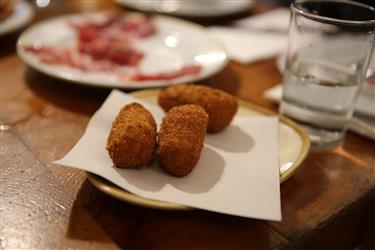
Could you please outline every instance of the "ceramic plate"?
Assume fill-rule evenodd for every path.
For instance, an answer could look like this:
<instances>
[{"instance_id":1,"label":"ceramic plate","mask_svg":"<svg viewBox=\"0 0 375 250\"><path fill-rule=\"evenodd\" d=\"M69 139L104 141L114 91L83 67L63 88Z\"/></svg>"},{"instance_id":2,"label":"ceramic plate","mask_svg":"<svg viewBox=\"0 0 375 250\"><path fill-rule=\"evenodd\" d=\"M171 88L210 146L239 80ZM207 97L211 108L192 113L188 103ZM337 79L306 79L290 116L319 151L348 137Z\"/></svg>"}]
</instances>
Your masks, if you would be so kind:
<instances>
[{"instance_id":1,"label":"ceramic plate","mask_svg":"<svg viewBox=\"0 0 375 250\"><path fill-rule=\"evenodd\" d=\"M178 16L191 17L212 17L228 15L239 13L245 11L251 7L255 2L252 0L238 0L234 1L222 0L211 1L207 0L201 1L184 1L178 0L160 1L138 0L140 1L128 0L116 0L116 2L123 6L143 11L165 13L174 15Z\"/></svg>"},{"instance_id":2,"label":"ceramic plate","mask_svg":"<svg viewBox=\"0 0 375 250\"><path fill-rule=\"evenodd\" d=\"M279 152L280 174L280 179L281 183L285 181L296 172L305 158L309 150L310 144L307 134L301 127L292 121L284 117L280 117L279 136ZM97 188L110 195L124 201L141 206L169 210L182 210L191 209L191 208L178 204L148 199L137 196L115 185L101 177L91 173L87 173L89 179ZM264 116L277 116L278 114L244 101L240 101L240 107L237 116L243 117ZM145 90L131 93L134 96L150 103L157 104L158 90Z\"/></svg>"},{"instance_id":3,"label":"ceramic plate","mask_svg":"<svg viewBox=\"0 0 375 250\"><path fill-rule=\"evenodd\" d=\"M23 0L18 0L11 15L6 18L0 22L0 36L5 35L14 31L16 31L27 25L32 19L34 15L34 11L33 8L30 3L27 2Z\"/></svg>"},{"instance_id":4,"label":"ceramic plate","mask_svg":"<svg viewBox=\"0 0 375 250\"><path fill-rule=\"evenodd\" d=\"M154 74L176 70L179 70L189 65L197 65L201 66L201 70L197 75L177 77L171 80L158 80L144 81L124 80L112 73L98 73L83 71L71 67L47 64L40 61L38 57L34 54L25 50L24 46L28 45L37 46L43 45L47 46L60 47L66 46L70 44L74 45L77 40L77 35L69 23L77 23L84 22L89 20L94 22L103 18L107 14L101 13L93 13L89 14L62 16L42 22L31 27L23 33L19 39L17 46L18 53L23 60L32 67L48 75L84 85L88 85L112 88L123 88L134 89L166 86L171 84L195 81L211 76L222 69L226 64L228 59L222 45L216 40L207 34L206 30L201 26L175 18L159 16L154 16L154 21L157 29L157 33L149 37L137 40L134 44L135 48L144 53L144 57L138 66L140 72L147 74L152 73Z\"/></svg>"}]
</instances>

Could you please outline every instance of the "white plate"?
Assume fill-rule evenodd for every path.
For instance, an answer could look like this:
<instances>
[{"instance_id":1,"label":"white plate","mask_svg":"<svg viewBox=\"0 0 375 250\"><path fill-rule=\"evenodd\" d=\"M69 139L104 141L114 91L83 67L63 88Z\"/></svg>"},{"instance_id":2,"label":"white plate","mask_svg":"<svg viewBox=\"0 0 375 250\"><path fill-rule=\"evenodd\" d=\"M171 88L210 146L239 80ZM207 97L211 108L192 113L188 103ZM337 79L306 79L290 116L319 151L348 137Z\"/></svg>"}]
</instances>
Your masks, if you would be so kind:
<instances>
[{"instance_id":1,"label":"white plate","mask_svg":"<svg viewBox=\"0 0 375 250\"><path fill-rule=\"evenodd\" d=\"M88 14L63 16L47 20L31 27L22 34L17 44L17 50L21 58L32 67L48 75L70 81L85 85L91 85L103 87L136 89L152 87L160 87L178 83L184 83L199 80L210 76L218 72L229 62L223 46L219 42L207 34L205 28L198 25L175 18L159 16L155 16L154 19L158 32L153 36L139 40L134 46L145 54L145 58L140 62L139 66L142 73L155 73L173 70L177 70L187 65L194 64L198 64L202 66L201 72L196 75L179 77L171 80L137 81L125 82L113 74L105 73L84 72L70 67L46 64L39 61L38 57L22 48L25 45L46 45L60 47L75 43L77 38L75 32L67 24L70 22L80 22L90 20L97 20L103 18L104 13L92 13Z\"/></svg>"},{"instance_id":2,"label":"white plate","mask_svg":"<svg viewBox=\"0 0 375 250\"><path fill-rule=\"evenodd\" d=\"M143 11L164 13L171 14L178 16L191 17L211 17L229 15L239 13L248 9L253 5L254 5L255 1L251 0L237 0L233 1L229 0L208 0L198 1L190 0L192 1L184 0L159 0L155 1L149 0L140 0L136 1L132 0L116 0L116 2L123 6Z\"/></svg>"},{"instance_id":3,"label":"white plate","mask_svg":"<svg viewBox=\"0 0 375 250\"><path fill-rule=\"evenodd\" d=\"M0 23L0 36L2 36L14 31L18 30L27 25L32 19L34 15L34 11L32 6L27 2L23 0L18 0L11 15L6 18L2 21Z\"/></svg>"}]
</instances>

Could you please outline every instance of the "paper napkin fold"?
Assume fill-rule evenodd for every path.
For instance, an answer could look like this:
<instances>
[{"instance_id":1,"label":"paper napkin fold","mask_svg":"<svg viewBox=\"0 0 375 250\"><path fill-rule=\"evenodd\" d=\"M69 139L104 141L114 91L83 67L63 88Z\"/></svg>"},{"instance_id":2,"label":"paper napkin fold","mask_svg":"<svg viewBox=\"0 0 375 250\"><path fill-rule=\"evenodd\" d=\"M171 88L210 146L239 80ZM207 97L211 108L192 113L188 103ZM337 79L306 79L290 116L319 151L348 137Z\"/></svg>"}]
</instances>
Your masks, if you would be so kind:
<instances>
[{"instance_id":1,"label":"paper napkin fold","mask_svg":"<svg viewBox=\"0 0 375 250\"><path fill-rule=\"evenodd\" d=\"M231 28L218 26L214 26L209 28L208 29L211 34L219 39L223 43L226 48L231 59L240 63L250 63L255 61L272 57L282 53L287 49L287 36L273 33L243 30L235 28Z\"/></svg>"},{"instance_id":2,"label":"paper napkin fold","mask_svg":"<svg viewBox=\"0 0 375 250\"><path fill-rule=\"evenodd\" d=\"M285 8L279 8L261 14L248 17L235 21L231 27L214 26L209 28L209 32L221 40L226 47L231 59L240 63L249 63L275 56L287 50L288 31L290 14L290 10Z\"/></svg>"},{"instance_id":3,"label":"paper napkin fold","mask_svg":"<svg viewBox=\"0 0 375 250\"><path fill-rule=\"evenodd\" d=\"M273 10L257 15L244 18L234 22L235 26L247 29L254 30L254 29L258 30L278 32L282 33L287 34L288 32L290 17L290 8L278 8Z\"/></svg>"},{"instance_id":4,"label":"paper napkin fold","mask_svg":"<svg viewBox=\"0 0 375 250\"><path fill-rule=\"evenodd\" d=\"M188 206L231 215L272 220L281 220L279 171L278 158L278 117L236 118L229 127L220 133L207 135L200 159L197 165L190 174L182 178L172 176L162 170L156 158L149 166L139 169L120 169L113 166L105 147L112 122L120 110L124 105L134 101L142 104L152 113L159 125L164 114L162 110L155 104L137 99L121 92L114 90L92 118L82 138L64 158L54 163L77 168L97 174L132 193L146 198L177 203Z\"/></svg>"}]
</instances>

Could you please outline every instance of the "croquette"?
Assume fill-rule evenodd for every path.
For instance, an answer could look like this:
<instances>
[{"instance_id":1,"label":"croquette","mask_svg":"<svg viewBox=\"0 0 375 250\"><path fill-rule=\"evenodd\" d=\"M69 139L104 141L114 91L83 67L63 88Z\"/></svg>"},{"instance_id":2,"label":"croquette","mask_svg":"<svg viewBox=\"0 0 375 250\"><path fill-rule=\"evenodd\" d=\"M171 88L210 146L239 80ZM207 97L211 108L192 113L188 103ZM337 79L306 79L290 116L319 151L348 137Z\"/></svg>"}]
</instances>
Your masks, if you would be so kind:
<instances>
[{"instance_id":1,"label":"croquette","mask_svg":"<svg viewBox=\"0 0 375 250\"><path fill-rule=\"evenodd\" d=\"M203 108L197 105L182 105L173 108L168 111L163 119L158 136L158 151L157 149L160 164L166 171L178 177L182 177L190 173L199 160L201 151L203 147L204 140L209 120L208 115Z\"/></svg>"},{"instance_id":2,"label":"croquette","mask_svg":"<svg viewBox=\"0 0 375 250\"><path fill-rule=\"evenodd\" d=\"M156 123L150 112L141 105L137 103L132 103L123 107L120 111L112 125L111 131L107 140L107 149L110 157L112 160L114 165L120 168L139 168L147 165L152 159L156 146Z\"/></svg>"},{"instance_id":3,"label":"croquette","mask_svg":"<svg viewBox=\"0 0 375 250\"><path fill-rule=\"evenodd\" d=\"M235 97L223 91L205 86L191 85L175 85L167 88L161 91L158 100L160 106L166 111L167 111L176 106L187 104L197 104L204 108L209 116L208 132L214 133L219 132L229 125L238 109L238 103Z\"/></svg>"}]
</instances>

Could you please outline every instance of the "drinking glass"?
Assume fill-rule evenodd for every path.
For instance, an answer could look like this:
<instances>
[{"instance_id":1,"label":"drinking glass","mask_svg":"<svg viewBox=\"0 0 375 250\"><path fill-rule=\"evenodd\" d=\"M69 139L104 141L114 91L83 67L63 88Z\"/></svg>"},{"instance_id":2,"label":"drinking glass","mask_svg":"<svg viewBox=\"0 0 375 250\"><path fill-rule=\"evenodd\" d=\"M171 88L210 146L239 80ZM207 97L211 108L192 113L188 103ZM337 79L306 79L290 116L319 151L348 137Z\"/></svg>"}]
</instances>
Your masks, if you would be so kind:
<instances>
[{"instance_id":1,"label":"drinking glass","mask_svg":"<svg viewBox=\"0 0 375 250\"><path fill-rule=\"evenodd\" d=\"M280 113L297 121L305 128L309 135L313 148L331 149L341 144L351 118L356 100L365 77L369 62L373 53L375 36L375 9L369 6L352 1L340 0L297 0L291 7L291 19L289 31L289 40L283 84L283 95L280 107Z\"/></svg>"}]
</instances>

